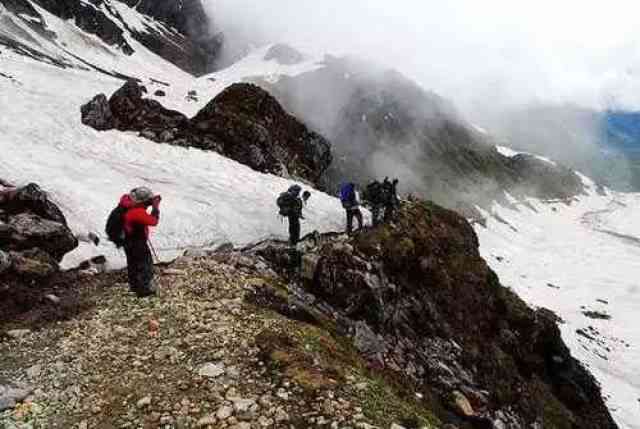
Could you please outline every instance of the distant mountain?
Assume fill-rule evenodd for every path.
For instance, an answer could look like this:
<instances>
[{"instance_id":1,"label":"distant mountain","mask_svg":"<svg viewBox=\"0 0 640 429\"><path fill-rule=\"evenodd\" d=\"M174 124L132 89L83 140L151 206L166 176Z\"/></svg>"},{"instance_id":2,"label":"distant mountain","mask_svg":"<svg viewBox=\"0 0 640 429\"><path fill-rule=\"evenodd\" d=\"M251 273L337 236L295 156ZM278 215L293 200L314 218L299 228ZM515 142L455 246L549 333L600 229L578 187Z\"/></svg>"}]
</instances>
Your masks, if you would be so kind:
<instances>
[{"instance_id":1,"label":"distant mountain","mask_svg":"<svg viewBox=\"0 0 640 429\"><path fill-rule=\"evenodd\" d=\"M631 112L605 112L572 105L534 104L515 108L495 114L480 115L476 120L504 144L515 149L541 154L549 157L583 173L612 188L620 190L640 190L640 170L638 170L640 150L640 114Z\"/></svg>"}]
</instances>

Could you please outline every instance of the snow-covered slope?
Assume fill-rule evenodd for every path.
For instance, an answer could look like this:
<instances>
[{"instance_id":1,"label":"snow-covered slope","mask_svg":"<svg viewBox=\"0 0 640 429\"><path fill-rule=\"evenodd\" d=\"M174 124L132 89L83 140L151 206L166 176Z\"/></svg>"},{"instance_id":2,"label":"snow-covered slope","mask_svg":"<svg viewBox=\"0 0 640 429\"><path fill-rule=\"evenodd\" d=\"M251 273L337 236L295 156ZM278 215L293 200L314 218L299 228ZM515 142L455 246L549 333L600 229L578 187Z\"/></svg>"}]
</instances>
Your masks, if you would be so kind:
<instances>
[{"instance_id":1,"label":"snow-covered slope","mask_svg":"<svg viewBox=\"0 0 640 429\"><path fill-rule=\"evenodd\" d=\"M110 94L123 84L121 80L94 70L63 68L4 49L0 52L0 104L2 111L0 118L0 177L20 184L27 181L39 182L50 191L66 213L73 229L79 232L90 230L102 232L106 217L122 193L138 185L148 185L164 196L161 224L152 240L161 255L169 257L189 246L212 246L228 240L240 244L272 236L286 237L286 226L277 215L275 200L279 192L287 189L292 183L278 177L261 174L217 154L157 144L131 134L116 132L98 132L80 123L80 106L99 92ZM77 53L106 69L140 78L152 93L157 87L167 91L167 97L163 101L167 106L191 114L201 107L229 83L243 79L228 72L218 85L209 80L199 81L139 45L132 56L122 55L96 39L88 45L87 37L70 21L64 21L43 11L49 29L54 30L58 36L54 43L32 31L29 43L52 56L64 46L66 51ZM342 229L344 214L338 200L319 192L314 192L308 205L302 233ZM117 264L122 261L120 253L104 240L98 250L85 245L64 260L66 267L96 254L104 254ZM198 101L186 100L186 92L198 87L200 96ZM242 68L240 73L258 74L261 64L257 62L254 69Z\"/></svg>"},{"instance_id":2,"label":"snow-covered slope","mask_svg":"<svg viewBox=\"0 0 640 429\"><path fill-rule=\"evenodd\" d=\"M499 276L503 284L513 289L531 305L549 308L565 321L560 326L565 340L575 356L588 366L600 383L613 416L622 428L640 428L640 330L638 326L638 310L640 306L640 223L636 216L640 211L640 195L610 192L600 196L592 182L585 178L589 193L568 203L531 200L516 202L510 207L494 206L486 226L476 226L482 254Z\"/></svg>"}]
</instances>

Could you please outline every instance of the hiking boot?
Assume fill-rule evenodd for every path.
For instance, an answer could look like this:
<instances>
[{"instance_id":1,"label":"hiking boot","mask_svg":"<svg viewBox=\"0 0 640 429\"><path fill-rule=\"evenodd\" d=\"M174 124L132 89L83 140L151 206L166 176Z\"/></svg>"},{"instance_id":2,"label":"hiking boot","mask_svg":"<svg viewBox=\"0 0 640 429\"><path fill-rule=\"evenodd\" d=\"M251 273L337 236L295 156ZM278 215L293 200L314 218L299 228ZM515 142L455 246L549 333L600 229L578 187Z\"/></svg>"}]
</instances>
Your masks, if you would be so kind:
<instances>
[{"instance_id":1,"label":"hiking boot","mask_svg":"<svg viewBox=\"0 0 640 429\"><path fill-rule=\"evenodd\" d=\"M137 291L136 294L138 298L142 298L156 296L156 291L152 289L142 289L144 290Z\"/></svg>"}]
</instances>

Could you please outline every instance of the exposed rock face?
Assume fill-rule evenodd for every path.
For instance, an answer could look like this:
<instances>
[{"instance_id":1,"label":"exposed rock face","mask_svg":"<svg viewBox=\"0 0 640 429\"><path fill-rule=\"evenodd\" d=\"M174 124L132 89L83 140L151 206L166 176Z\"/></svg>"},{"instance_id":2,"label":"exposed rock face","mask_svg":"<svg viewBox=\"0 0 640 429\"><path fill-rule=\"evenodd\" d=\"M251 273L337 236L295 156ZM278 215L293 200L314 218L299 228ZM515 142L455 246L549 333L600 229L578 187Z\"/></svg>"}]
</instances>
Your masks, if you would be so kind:
<instances>
[{"instance_id":1,"label":"exposed rock face","mask_svg":"<svg viewBox=\"0 0 640 429\"><path fill-rule=\"evenodd\" d=\"M0 190L0 247L10 263L9 268L4 273L16 273L31 277L45 277L58 270L58 264L65 254L77 247L77 240L67 225L66 219L60 210L36 184L30 184L22 188Z\"/></svg>"},{"instance_id":2,"label":"exposed rock face","mask_svg":"<svg viewBox=\"0 0 640 429\"><path fill-rule=\"evenodd\" d=\"M477 237L468 222L454 212L423 202L409 202L402 206L396 222L348 238L344 236L324 236L306 240L302 245L307 273L302 280L305 290L295 295L307 298L292 300L298 312L304 307L317 320L334 320L338 329L352 336L355 345L375 367L397 372L401 377L411 379L423 390L431 393L457 417L450 421L462 428L510 427L522 429L543 421L545 428L616 428L601 396L600 389L592 375L572 356L563 342L553 313L544 309L532 310L512 292L501 285L496 275L479 255ZM266 243L253 250L272 263L275 268L286 274L292 256L289 250Z\"/></svg>"},{"instance_id":3,"label":"exposed rock face","mask_svg":"<svg viewBox=\"0 0 640 429\"><path fill-rule=\"evenodd\" d=\"M124 3L141 13L155 19L160 26L146 26L142 29L127 22L114 6L111 0L35 0L35 3L63 20L74 20L75 25L88 33L96 36L109 45L117 48L127 55L134 54L134 49L127 41L125 30L135 39L153 52L173 63L184 70L195 75L200 75L213 71L222 43L222 37L212 32L212 25L204 10L200 0L175 1L171 0L125 0ZM55 35L49 31L43 18L28 0L0 0L7 9L23 19L35 30L55 41ZM8 45L18 46L6 39Z\"/></svg>"},{"instance_id":4,"label":"exposed rock face","mask_svg":"<svg viewBox=\"0 0 640 429\"><path fill-rule=\"evenodd\" d=\"M225 90L204 107L190 122L190 133L206 147L209 141L221 146L224 154L248 165L257 170L276 174L296 176L318 183L322 175L331 162L331 147L328 141L318 134L310 130L293 116L289 115L271 95L259 87L251 84L234 84Z\"/></svg>"},{"instance_id":5,"label":"exposed rock face","mask_svg":"<svg viewBox=\"0 0 640 429\"><path fill-rule=\"evenodd\" d=\"M580 179L568 169L547 165L535 158L513 160L498 153L488 136L477 130L460 116L451 103L436 94L426 91L400 73L378 69L370 64L354 60L327 57L323 68L293 77L282 77L275 85L263 80L258 83L270 90L287 109L324 135L332 142L335 160L327 174L334 187L347 178L363 184L373 179L387 176L400 178L400 191L428 198L449 208L456 209L490 205L494 200L504 198L504 189L517 197L521 195L545 198L566 198L581 193L583 189ZM541 168L545 168L545 177L538 175Z\"/></svg>"},{"instance_id":6,"label":"exposed rock face","mask_svg":"<svg viewBox=\"0 0 640 429\"><path fill-rule=\"evenodd\" d=\"M320 135L310 130L293 116L287 113L271 95L257 86L249 84L233 84L210 102L194 117L190 119L178 112L166 109L156 100L143 98L142 87L132 79L112 95L107 106L100 95L81 108L84 123L99 130L114 128L124 131L139 131L142 136L158 142L215 151L262 172L296 177L321 185L323 177L332 160L330 143Z\"/></svg>"},{"instance_id":7,"label":"exposed rock face","mask_svg":"<svg viewBox=\"0 0 640 429\"><path fill-rule=\"evenodd\" d=\"M100 131L112 129L114 127L113 120L113 115L110 106L106 97L103 93L96 96L88 103L81 107L81 119L82 123Z\"/></svg>"},{"instance_id":8,"label":"exposed rock face","mask_svg":"<svg viewBox=\"0 0 640 429\"><path fill-rule=\"evenodd\" d=\"M165 109L158 101L143 98L143 88L136 81L130 80L123 85L120 89L115 92L109 100L109 106L113 116L113 127L120 130L126 130L141 131L145 130L160 131L167 129L177 128L185 126L187 122L187 117L176 111Z\"/></svg>"}]
</instances>

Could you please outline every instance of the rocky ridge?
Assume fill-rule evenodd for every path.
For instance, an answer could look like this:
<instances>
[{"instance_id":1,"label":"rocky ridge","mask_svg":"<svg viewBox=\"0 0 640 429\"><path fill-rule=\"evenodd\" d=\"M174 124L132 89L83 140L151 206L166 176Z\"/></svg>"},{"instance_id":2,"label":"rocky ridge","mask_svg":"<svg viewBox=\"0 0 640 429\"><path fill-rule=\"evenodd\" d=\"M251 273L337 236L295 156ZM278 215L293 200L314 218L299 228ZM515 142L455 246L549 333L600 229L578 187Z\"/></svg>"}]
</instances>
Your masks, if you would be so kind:
<instances>
[{"instance_id":1,"label":"rocky ridge","mask_svg":"<svg viewBox=\"0 0 640 429\"><path fill-rule=\"evenodd\" d=\"M95 275L81 271L62 273L42 284L41 294L75 289L78 303L59 316L60 324L35 323L34 308L26 316L0 320L2 365L0 380L8 380L13 389L29 390L28 398L0 414L0 421L18 425L31 420L49 427L93 427L97 425L256 428L263 427L404 428L615 428L594 379L571 355L561 340L554 315L545 309L533 310L502 285L478 254L476 234L463 217L432 204L416 201L406 202L393 223L349 237L341 234L309 235L297 252L280 242L266 241L242 250L227 246L216 252L194 252L158 268L160 297L152 301L137 300L127 293L123 272Z\"/></svg>"},{"instance_id":2,"label":"rocky ridge","mask_svg":"<svg viewBox=\"0 0 640 429\"><path fill-rule=\"evenodd\" d=\"M81 108L82 122L99 130L117 129L123 131L137 131L142 136L157 142L214 151L249 166L257 171L302 179L321 186L324 173L332 161L331 144L320 135L310 130L293 116L287 113L271 95L257 86L243 83L233 84L213 99L191 119L178 112L166 109L158 101L142 97L146 89L134 81L129 81L108 99L104 94L100 94Z\"/></svg>"},{"instance_id":3,"label":"rocky ridge","mask_svg":"<svg viewBox=\"0 0 640 429\"><path fill-rule=\"evenodd\" d=\"M211 31L213 26L205 13L200 0L170 1L126 1L122 2L143 14L156 20L158 25L145 25L143 29L125 20L111 0L34 0L35 5L64 20L73 20L76 26L88 34L97 36L108 45L115 47L125 55L133 55L134 49L126 39L129 35L153 52L186 71L195 75L201 75L213 71L222 42L222 36ZM55 42L56 36L48 27L45 17L28 0L1 0L0 4L15 14L15 19L21 19L32 29L48 39ZM18 39L0 36L0 45L4 45L20 53L63 67L73 66L60 58L50 58L30 48ZM104 73L114 74L86 62L86 65ZM24 33L15 27L19 34Z\"/></svg>"}]
</instances>

